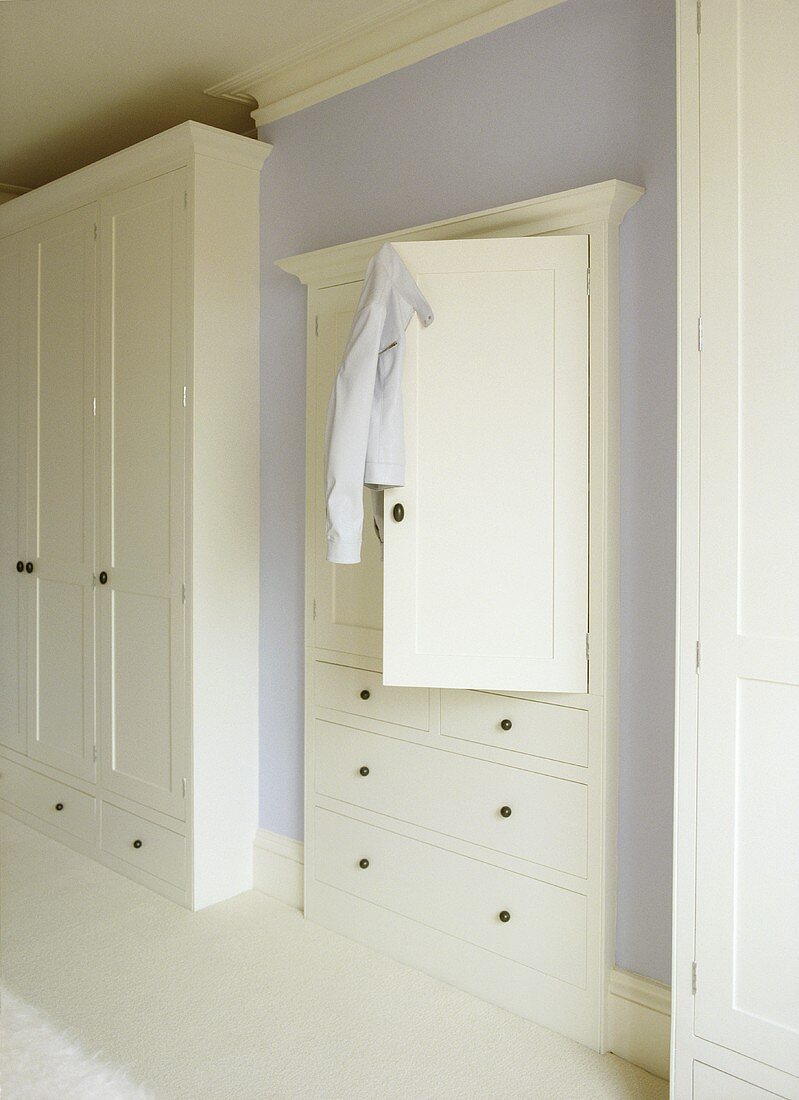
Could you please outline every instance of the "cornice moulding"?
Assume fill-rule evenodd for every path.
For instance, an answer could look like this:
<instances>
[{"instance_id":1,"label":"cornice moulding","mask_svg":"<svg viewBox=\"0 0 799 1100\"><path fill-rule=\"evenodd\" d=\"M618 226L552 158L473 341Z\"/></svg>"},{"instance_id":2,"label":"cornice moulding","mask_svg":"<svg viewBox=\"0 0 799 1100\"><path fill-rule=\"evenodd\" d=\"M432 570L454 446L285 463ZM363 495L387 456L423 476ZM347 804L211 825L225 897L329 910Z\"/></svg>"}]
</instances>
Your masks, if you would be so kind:
<instances>
[{"instance_id":1,"label":"cornice moulding","mask_svg":"<svg viewBox=\"0 0 799 1100\"><path fill-rule=\"evenodd\" d=\"M577 229L599 223L619 225L628 210L644 195L644 188L617 179L603 182L492 209L381 235L294 256L278 261L276 265L305 284L321 286L360 278L368 261L385 242L409 240L443 240L492 236L525 236Z\"/></svg>"},{"instance_id":2,"label":"cornice moulding","mask_svg":"<svg viewBox=\"0 0 799 1100\"><path fill-rule=\"evenodd\" d=\"M251 115L259 126L283 117L506 25L555 5L563 0L404 0L379 16L353 22L333 36L327 36L307 47L222 81L205 90L211 96L258 104Z\"/></svg>"},{"instance_id":3,"label":"cornice moulding","mask_svg":"<svg viewBox=\"0 0 799 1100\"><path fill-rule=\"evenodd\" d=\"M92 201L102 194L116 189L119 185L167 172L199 156L219 159L258 171L273 147L269 144L192 121L188 121L33 190L0 207L0 236L20 230L41 220Z\"/></svg>"}]
</instances>

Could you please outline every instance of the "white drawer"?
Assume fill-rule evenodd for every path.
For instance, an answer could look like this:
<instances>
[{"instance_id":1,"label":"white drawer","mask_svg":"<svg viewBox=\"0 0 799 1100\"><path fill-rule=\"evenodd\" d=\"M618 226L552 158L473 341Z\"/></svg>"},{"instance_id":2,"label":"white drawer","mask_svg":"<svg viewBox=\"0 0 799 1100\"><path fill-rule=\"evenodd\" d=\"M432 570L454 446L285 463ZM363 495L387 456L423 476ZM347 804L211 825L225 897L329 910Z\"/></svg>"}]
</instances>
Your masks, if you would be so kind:
<instances>
[{"instance_id":1,"label":"white drawer","mask_svg":"<svg viewBox=\"0 0 799 1100\"><path fill-rule=\"evenodd\" d=\"M317 807L315 813L314 876L319 881L579 987L586 988L587 909L585 896L474 860ZM510 917L503 922L500 912Z\"/></svg>"},{"instance_id":2,"label":"white drawer","mask_svg":"<svg viewBox=\"0 0 799 1100\"><path fill-rule=\"evenodd\" d=\"M441 694L441 733L445 736L583 766L588 765L588 712L570 707L470 691L443 690Z\"/></svg>"},{"instance_id":3,"label":"white drawer","mask_svg":"<svg viewBox=\"0 0 799 1100\"><path fill-rule=\"evenodd\" d=\"M181 887L185 884L186 872L186 842L183 836L104 801L101 813L101 846L102 850L165 881Z\"/></svg>"},{"instance_id":4,"label":"white drawer","mask_svg":"<svg viewBox=\"0 0 799 1100\"><path fill-rule=\"evenodd\" d=\"M384 686L380 673L322 662L316 662L316 705L352 714L422 730L430 730L429 689Z\"/></svg>"},{"instance_id":5,"label":"white drawer","mask_svg":"<svg viewBox=\"0 0 799 1100\"><path fill-rule=\"evenodd\" d=\"M316 728L315 757L315 788L318 793L583 878L587 873L587 787L583 784L496 764L319 720Z\"/></svg>"},{"instance_id":6,"label":"white drawer","mask_svg":"<svg viewBox=\"0 0 799 1100\"><path fill-rule=\"evenodd\" d=\"M95 798L67 785L5 759L0 759L0 797L43 820L89 843L93 843L95 832Z\"/></svg>"}]
</instances>

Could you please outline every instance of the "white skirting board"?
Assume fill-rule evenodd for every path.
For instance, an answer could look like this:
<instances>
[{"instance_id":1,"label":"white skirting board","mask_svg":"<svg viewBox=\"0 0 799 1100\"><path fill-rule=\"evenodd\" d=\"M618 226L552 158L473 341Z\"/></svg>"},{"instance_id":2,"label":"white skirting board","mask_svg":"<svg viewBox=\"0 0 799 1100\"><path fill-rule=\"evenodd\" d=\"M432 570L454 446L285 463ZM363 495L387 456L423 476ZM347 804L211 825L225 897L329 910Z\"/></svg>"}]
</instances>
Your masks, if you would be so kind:
<instances>
[{"instance_id":1,"label":"white skirting board","mask_svg":"<svg viewBox=\"0 0 799 1100\"><path fill-rule=\"evenodd\" d=\"M608 995L608 1049L620 1057L639 1066L660 1077L668 1079L669 1069L670 1019L670 987L652 979L616 968L611 973ZM259 828L254 841L254 888L299 909L303 909L303 843Z\"/></svg>"}]
</instances>

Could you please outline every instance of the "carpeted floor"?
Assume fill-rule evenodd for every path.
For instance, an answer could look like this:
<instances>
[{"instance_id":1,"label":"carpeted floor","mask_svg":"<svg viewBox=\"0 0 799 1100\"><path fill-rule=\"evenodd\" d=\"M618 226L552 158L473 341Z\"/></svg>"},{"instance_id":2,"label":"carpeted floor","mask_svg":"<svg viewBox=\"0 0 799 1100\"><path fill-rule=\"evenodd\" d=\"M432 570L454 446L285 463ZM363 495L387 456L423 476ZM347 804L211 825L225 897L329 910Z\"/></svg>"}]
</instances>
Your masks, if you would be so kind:
<instances>
[{"instance_id":1,"label":"carpeted floor","mask_svg":"<svg viewBox=\"0 0 799 1100\"><path fill-rule=\"evenodd\" d=\"M313 925L289 908L255 891L193 914L0 814L2 885L0 919L3 979L15 996L41 1010L56 1026L69 1028L81 1045L147 1085L158 1100L486 1100L668 1100L668 1085L611 1055L603 1056Z\"/></svg>"}]
</instances>

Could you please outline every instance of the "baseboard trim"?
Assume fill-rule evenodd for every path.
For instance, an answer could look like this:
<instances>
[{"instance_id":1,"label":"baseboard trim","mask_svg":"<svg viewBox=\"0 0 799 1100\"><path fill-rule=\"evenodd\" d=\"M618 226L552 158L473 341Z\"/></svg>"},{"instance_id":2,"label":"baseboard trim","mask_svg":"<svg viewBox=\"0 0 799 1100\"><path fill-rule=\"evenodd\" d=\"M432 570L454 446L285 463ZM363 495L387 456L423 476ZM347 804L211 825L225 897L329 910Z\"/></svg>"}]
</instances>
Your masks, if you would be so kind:
<instances>
[{"instance_id":1,"label":"baseboard trim","mask_svg":"<svg viewBox=\"0 0 799 1100\"><path fill-rule=\"evenodd\" d=\"M254 888L302 911L304 900L303 876L304 854L303 843L263 829L258 829L254 841Z\"/></svg>"},{"instance_id":2,"label":"baseboard trim","mask_svg":"<svg viewBox=\"0 0 799 1100\"><path fill-rule=\"evenodd\" d=\"M607 1009L608 1017L608 1049L620 1057L645 1069L664 1080L669 1078L671 995L670 987L652 979L615 967L611 973L608 991Z\"/></svg>"}]
</instances>

